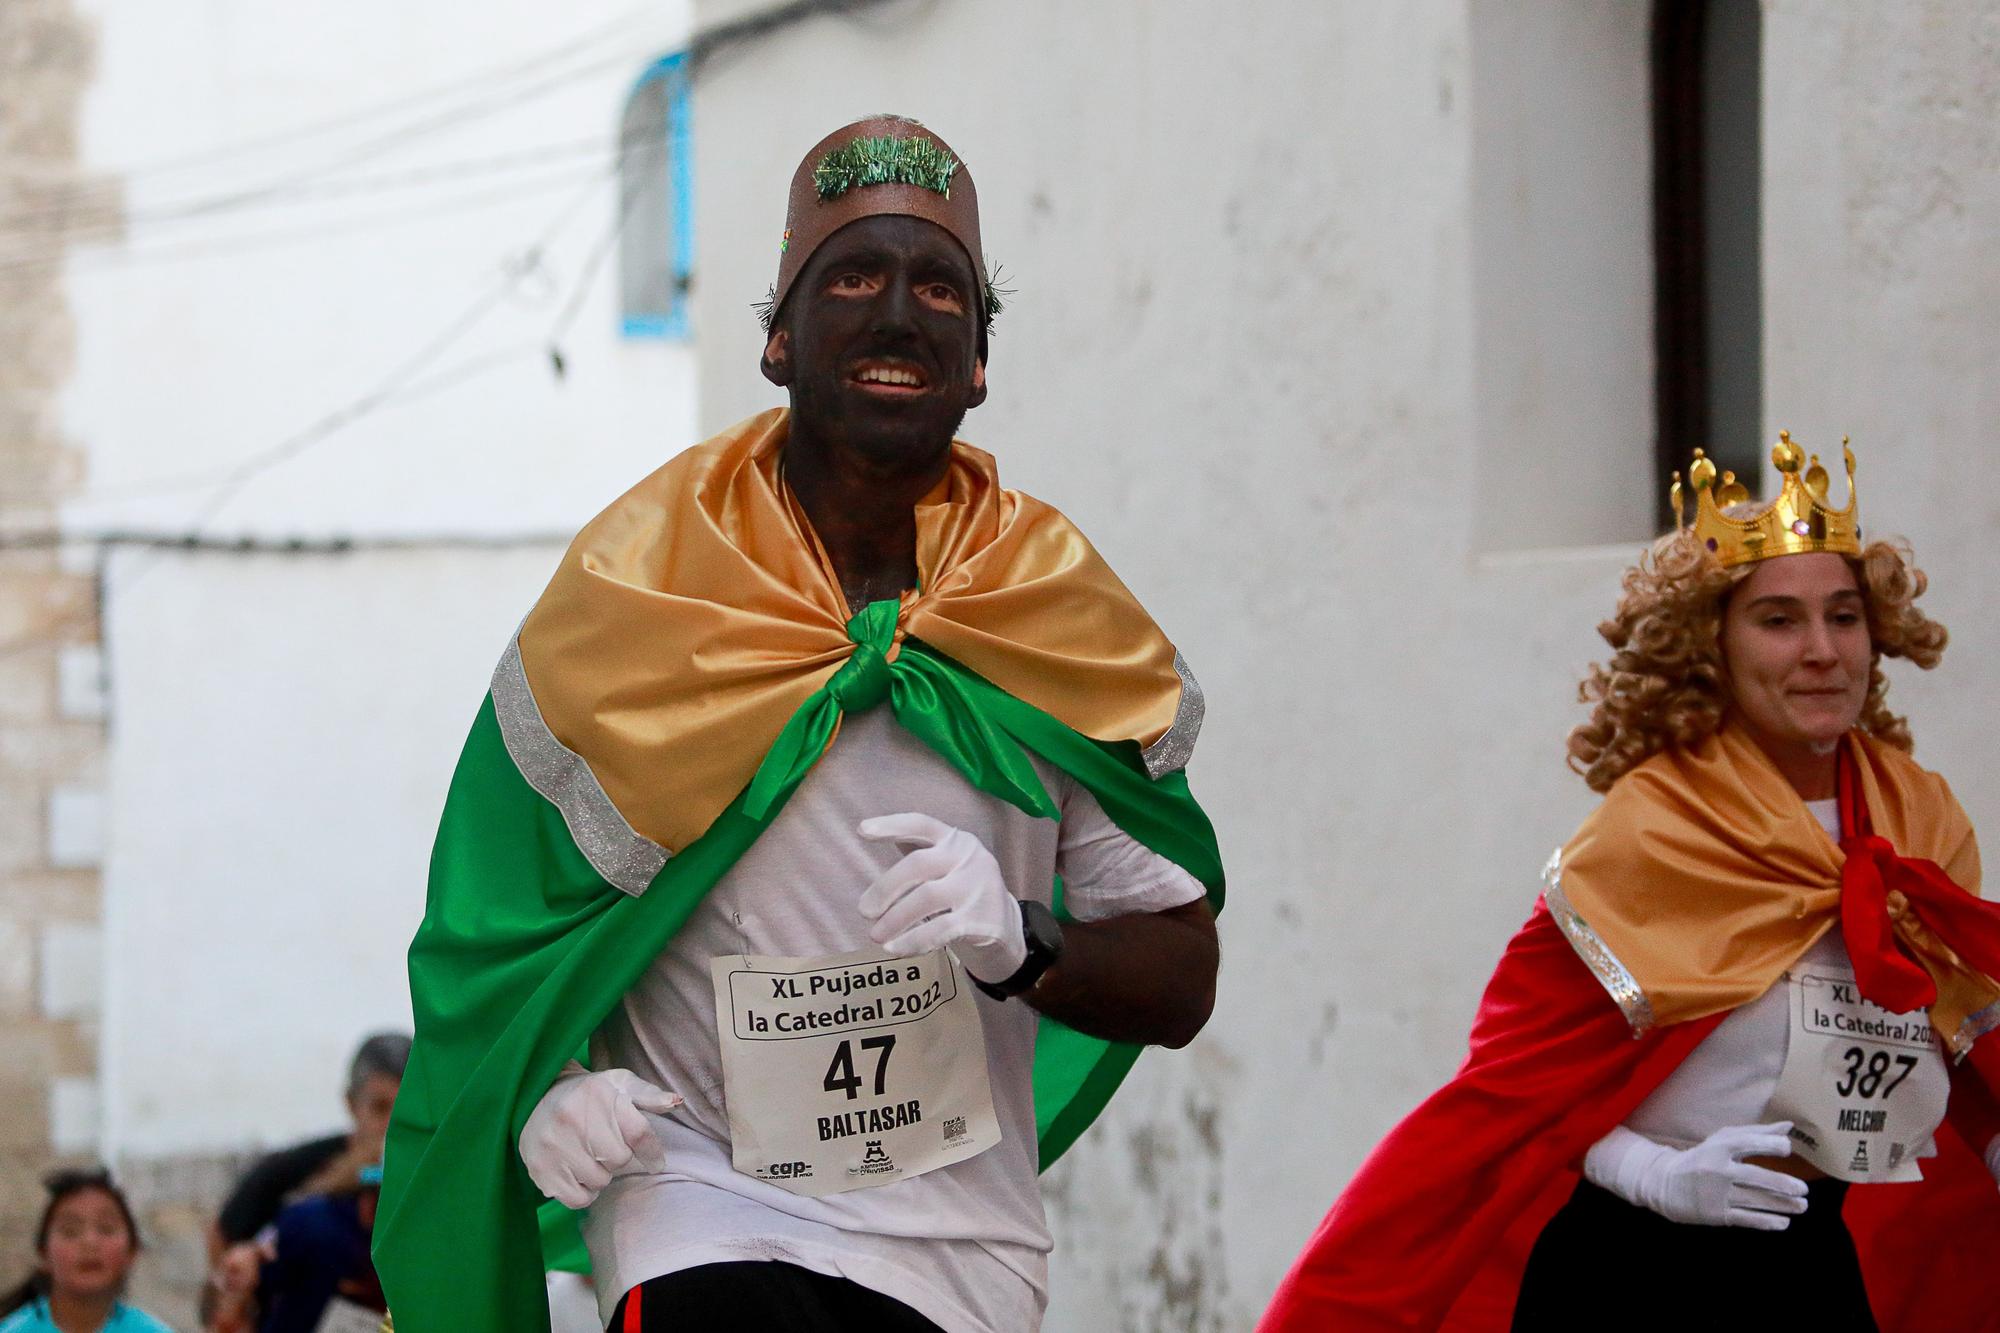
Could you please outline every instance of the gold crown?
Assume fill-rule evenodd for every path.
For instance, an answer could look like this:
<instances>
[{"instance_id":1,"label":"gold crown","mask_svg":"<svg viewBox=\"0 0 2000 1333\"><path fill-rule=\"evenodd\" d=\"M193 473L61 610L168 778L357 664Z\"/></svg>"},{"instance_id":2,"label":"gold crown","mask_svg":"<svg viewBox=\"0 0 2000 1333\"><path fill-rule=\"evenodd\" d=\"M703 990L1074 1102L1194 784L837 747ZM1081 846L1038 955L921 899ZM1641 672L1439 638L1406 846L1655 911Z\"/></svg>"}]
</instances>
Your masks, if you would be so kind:
<instances>
[{"instance_id":1,"label":"gold crown","mask_svg":"<svg viewBox=\"0 0 2000 1333\"><path fill-rule=\"evenodd\" d=\"M1729 470L1719 473L1713 461L1696 448L1688 479L1695 492L1694 534L1725 568L1782 555L1826 551L1858 556L1862 548L1855 489L1855 460L1846 436L1841 439L1849 489L1845 508L1833 509L1826 502L1829 478L1817 455L1808 456L1783 430L1771 457L1782 478L1782 489L1776 500L1749 518L1731 518L1722 511L1752 500L1748 491ZM1684 527L1682 475L1675 471L1671 491L1677 529Z\"/></svg>"}]
</instances>

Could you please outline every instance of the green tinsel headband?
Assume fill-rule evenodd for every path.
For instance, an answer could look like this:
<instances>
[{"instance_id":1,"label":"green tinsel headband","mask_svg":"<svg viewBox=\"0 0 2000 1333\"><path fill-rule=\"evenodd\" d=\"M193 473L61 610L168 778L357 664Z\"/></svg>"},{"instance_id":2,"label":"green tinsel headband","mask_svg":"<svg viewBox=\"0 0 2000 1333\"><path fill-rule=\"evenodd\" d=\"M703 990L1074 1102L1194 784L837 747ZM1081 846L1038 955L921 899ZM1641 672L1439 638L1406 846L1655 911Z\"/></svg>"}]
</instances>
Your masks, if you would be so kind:
<instances>
[{"instance_id":1,"label":"green tinsel headband","mask_svg":"<svg viewBox=\"0 0 2000 1333\"><path fill-rule=\"evenodd\" d=\"M950 198L949 183L961 164L927 137L898 138L882 136L858 138L822 158L813 170L813 182L821 201L829 201L859 187L884 184L908 184Z\"/></svg>"}]
</instances>

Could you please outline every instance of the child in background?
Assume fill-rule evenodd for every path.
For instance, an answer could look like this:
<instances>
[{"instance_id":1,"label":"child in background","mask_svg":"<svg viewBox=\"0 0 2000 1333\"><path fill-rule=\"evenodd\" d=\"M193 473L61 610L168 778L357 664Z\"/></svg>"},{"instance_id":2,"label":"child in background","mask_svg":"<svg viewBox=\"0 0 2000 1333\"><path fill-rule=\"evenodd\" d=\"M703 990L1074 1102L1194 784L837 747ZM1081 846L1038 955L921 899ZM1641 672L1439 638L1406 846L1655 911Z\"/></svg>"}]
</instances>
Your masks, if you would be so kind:
<instances>
[{"instance_id":1,"label":"child in background","mask_svg":"<svg viewBox=\"0 0 2000 1333\"><path fill-rule=\"evenodd\" d=\"M45 1182L50 1195L37 1227L35 1272L0 1301L0 1333L173 1333L167 1324L119 1300L141 1243L129 1204L104 1170L53 1173Z\"/></svg>"}]
</instances>

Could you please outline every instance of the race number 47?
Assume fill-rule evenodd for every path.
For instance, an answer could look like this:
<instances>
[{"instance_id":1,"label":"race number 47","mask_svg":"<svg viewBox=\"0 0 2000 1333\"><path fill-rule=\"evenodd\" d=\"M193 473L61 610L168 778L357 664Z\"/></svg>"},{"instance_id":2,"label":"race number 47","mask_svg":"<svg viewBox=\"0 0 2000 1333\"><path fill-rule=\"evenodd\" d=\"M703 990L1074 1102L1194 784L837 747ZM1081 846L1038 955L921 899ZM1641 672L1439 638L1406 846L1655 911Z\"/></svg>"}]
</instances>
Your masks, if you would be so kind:
<instances>
[{"instance_id":1,"label":"race number 47","mask_svg":"<svg viewBox=\"0 0 2000 1333\"><path fill-rule=\"evenodd\" d=\"M827 1092L844 1092L848 1101L856 1098L865 1080L855 1071L853 1043L843 1038L838 1044L822 1084ZM863 1052L878 1051L873 1076L873 1096L885 1096L887 1065L896 1040L892 1033L863 1039L858 1043Z\"/></svg>"}]
</instances>

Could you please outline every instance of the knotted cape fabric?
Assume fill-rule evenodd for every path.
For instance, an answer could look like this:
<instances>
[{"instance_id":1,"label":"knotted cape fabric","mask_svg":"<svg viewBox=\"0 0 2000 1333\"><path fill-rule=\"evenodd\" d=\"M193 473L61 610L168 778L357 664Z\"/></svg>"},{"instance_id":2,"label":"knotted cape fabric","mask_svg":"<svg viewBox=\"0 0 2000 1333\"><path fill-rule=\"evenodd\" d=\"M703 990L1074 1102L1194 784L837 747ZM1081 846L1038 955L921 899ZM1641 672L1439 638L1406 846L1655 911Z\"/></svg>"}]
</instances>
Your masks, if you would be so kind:
<instances>
[{"instance_id":1,"label":"knotted cape fabric","mask_svg":"<svg viewBox=\"0 0 2000 1333\"><path fill-rule=\"evenodd\" d=\"M1908 755L1856 729L1845 739L1840 772L1893 860L1928 865L1943 888L1941 918L1925 900L1876 910L1880 928L1864 937L1855 882L1864 865L1828 837L1776 768L1737 726L1727 725L1700 745L1655 755L1616 784L1552 865L1546 892L1558 925L1618 1002L1637 1032L1731 1010L1762 995L1826 932L1850 918L1845 938L1868 997L1903 1012L1922 1005L1951 1052L1961 1053L2000 1020L1994 909L1979 905L1980 861L1971 823L1942 778L1918 766ZM1876 953L1898 960L1906 952L1929 994L1909 998L1875 992L1867 985ZM1959 912L1983 918L1959 923Z\"/></svg>"},{"instance_id":2,"label":"knotted cape fabric","mask_svg":"<svg viewBox=\"0 0 2000 1333\"><path fill-rule=\"evenodd\" d=\"M1197 876L1219 911L1224 877L1212 829L1180 771L1200 724L1200 691L1164 635L1075 527L1051 507L1000 486L992 458L955 442L947 478L917 507L919 588L850 617L829 560L781 479L787 413L775 409L677 457L586 526L502 660L455 771L433 853L427 911L408 956L417 1037L389 1133L374 1253L399 1333L547 1329L543 1267L582 1259L573 1223L532 1185L514 1145L536 1101L833 742L843 711L882 705L982 791L1039 817L1059 814L1028 758L1031 752L1070 776L1133 838ZM1050 1165L1096 1117L1139 1053L1041 1019L1033 1073L1041 1163Z\"/></svg>"}]
</instances>

